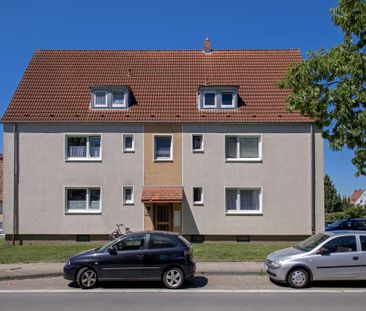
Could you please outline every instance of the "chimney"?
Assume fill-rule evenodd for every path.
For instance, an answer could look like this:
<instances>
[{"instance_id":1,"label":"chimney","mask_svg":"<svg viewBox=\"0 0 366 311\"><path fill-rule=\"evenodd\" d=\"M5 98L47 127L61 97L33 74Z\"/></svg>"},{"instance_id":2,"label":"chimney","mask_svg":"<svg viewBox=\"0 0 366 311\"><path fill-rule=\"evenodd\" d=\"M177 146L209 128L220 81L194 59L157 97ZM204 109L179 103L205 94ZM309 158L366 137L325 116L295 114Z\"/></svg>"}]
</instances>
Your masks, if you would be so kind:
<instances>
[{"instance_id":1,"label":"chimney","mask_svg":"<svg viewBox=\"0 0 366 311\"><path fill-rule=\"evenodd\" d=\"M211 43L208 37L206 37L206 39L204 41L204 47L203 52L206 54L208 54L212 52L211 45Z\"/></svg>"}]
</instances>

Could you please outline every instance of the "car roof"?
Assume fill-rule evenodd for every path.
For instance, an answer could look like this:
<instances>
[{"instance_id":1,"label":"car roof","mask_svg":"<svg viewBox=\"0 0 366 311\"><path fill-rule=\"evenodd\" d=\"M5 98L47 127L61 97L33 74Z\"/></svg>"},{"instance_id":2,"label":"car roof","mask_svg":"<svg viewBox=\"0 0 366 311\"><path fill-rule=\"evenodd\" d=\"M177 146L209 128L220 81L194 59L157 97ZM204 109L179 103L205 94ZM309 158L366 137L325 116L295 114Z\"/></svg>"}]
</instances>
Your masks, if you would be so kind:
<instances>
[{"instance_id":1,"label":"car roof","mask_svg":"<svg viewBox=\"0 0 366 311\"><path fill-rule=\"evenodd\" d=\"M362 234L362 235L366 234L366 231L360 230L336 230L332 231L328 231L324 232L326 234L330 236L335 236L349 234Z\"/></svg>"},{"instance_id":2,"label":"car roof","mask_svg":"<svg viewBox=\"0 0 366 311\"><path fill-rule=\"evenodd\" d=\"M162 235L177 236L180 234L175 232L161 231L156 230L154 231L142 231L130 232L123 235L124 236L132 235L137 234L158 234Z\"/></svg>"}]
</instances>

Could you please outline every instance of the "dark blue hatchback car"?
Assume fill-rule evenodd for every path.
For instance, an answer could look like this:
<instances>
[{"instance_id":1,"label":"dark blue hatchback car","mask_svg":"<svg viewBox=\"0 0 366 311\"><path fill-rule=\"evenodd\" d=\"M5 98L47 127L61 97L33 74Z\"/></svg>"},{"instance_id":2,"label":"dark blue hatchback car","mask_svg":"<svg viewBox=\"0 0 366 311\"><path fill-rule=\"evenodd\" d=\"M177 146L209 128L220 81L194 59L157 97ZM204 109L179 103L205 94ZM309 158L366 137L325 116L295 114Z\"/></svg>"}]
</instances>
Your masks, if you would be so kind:
<instances>
[{"instance_id":1,"label":"dark blue hatchback car","mask_svg":"<svg viewBox=\"0 0 366 311\"><path fill-rule=\"evenodd\" d=\"M124 235L117 239L99 248L87 251L77 255L70 257L64 267L64 278L69 280L76 281L79 286L86 289L95 287L98 281L123 280L162 280L166 288L175 289L182 287L184 281L193 277L196 270L196 266L193 258L191 245L185 238L178 234L165 232L157 232L137 232Z\"/></svg>"}]
</instances>

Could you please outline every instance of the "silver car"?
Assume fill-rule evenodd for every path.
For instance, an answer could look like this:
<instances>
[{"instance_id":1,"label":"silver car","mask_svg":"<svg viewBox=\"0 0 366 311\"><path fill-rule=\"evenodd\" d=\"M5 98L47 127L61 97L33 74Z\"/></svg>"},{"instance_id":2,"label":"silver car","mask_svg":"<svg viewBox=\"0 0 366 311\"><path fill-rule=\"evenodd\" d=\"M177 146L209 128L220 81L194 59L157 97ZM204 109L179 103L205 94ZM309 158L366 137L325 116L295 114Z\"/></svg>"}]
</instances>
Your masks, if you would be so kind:
<instances>
[{"instance_id":1,"label":"silver car","mask_svg":"<svg viewBox=\"0 0 366 311\"><path fill-rule=\"evenodd\" d=\"M279 282L288 283L291 287L298 288L302 288L308 286L311 281L326 280L355 280L366 279L366 231L331 231L333 232L318 233L301 242L296 246L284 249L271 253L267 258L265 262L265 269L272 280Z\"/></svg>"}]
</instances>

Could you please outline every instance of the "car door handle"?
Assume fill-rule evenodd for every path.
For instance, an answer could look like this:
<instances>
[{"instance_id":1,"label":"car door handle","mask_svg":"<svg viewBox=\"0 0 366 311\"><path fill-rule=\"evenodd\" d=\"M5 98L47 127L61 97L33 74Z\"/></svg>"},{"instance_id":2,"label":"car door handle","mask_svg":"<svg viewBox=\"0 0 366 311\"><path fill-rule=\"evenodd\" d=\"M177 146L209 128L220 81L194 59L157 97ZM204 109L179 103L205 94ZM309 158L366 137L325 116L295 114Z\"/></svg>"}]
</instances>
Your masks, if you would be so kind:
<instances>
[{"instance_id":1,"label":"car door handle","mask_svg":"<svg viewBox=\"0 0 366 311\"><path fill-rule=\"evenodd\" d=\"M358 260L360 258L358 256L354 256L353 259L354 260Z\"/></svg>"},{"instance_id":2,"label":"car door handle","mask_svg":"<svg viewBox=\"0 0 366 311\"><path fill-rule=\"evenodd\" d=\"M143 259L144 256L140 254L138 254L137 253L136 258L140 260Z\"/></svg>"}]
</instances>

